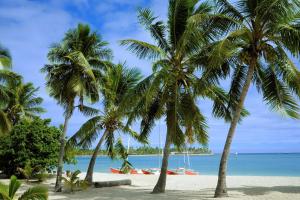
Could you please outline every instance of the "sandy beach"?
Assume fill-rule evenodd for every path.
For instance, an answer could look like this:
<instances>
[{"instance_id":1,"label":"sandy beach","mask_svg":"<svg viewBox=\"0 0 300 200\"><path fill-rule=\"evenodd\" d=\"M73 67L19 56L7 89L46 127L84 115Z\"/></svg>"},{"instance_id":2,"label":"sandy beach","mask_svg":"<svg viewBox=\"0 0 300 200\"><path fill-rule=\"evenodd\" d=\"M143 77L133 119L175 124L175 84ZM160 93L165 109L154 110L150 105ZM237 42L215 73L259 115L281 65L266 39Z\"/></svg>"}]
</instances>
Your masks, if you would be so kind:
<instances>
[{"instance_id":1,"label":"sandy beach","mask_svg":"<svg viewBox=\"0 0 300 200\"><path fill-rule=\"evenodd\" d=\"M69 193L53 193L54 179L49 180L43 184L49 187L49 200L63 200L67 199L82 200L104 200L108 199L125 200L130 199L141 200L162 199L195 200L201 200L212 199L214 192L214 188L217 181L217 176L208 176L204 175L194 176L168 176L167 183L167 190L165 194L150 194L151 191L157 180L158 176L156 175L120 175L104 173L94 173L94 181L102 181L126 179L132 179L132 186L126 186L107 188L92 188L71 194ZM286 177L264 176L229 176L227 180L228 180L229 193L230 197L222 199L237 199L248 200L252 199L265 200L293 200L300 199L300 177ZM23 184L22 191L30 186ZM84 177L84 172L79 176Z\"/></svg>"}]
</instances>

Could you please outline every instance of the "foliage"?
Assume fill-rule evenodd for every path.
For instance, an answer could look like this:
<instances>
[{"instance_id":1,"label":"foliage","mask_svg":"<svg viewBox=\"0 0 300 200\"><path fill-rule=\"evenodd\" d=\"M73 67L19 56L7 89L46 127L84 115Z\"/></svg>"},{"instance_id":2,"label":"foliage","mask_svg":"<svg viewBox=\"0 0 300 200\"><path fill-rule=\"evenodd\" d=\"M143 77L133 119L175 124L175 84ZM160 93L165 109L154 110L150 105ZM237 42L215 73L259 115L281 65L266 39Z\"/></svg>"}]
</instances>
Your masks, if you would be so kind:
<instances>
[{"instance_id":1,"label":"foliage","mask_svg":"<svg viewBox=\"0 0 300 200\"><path fill-rule=\"evenodd\" d=\"M5 68L10 68L12 64L12 59L10 53L7 49L0 45L0 71L2 67Z\"/></svg>"},{"instance_id":2,"label":"foliage","mask_svg":"<svg viewBox=\"0 0 300 200\"><path fill-rule=\"evenodd\" d=\"M76 170L75 172L71 172L67 174L67 177L62 177L62 178L64 181L64 187L71 192L82 189L86 189L87 187L87 185L85 181L84 180L80 180L78 176L81 172L80 170Z\"/></svg>"},{"instance_id":3,"label":"foliage","mask_svg":"<svg viewBox=\"0 0 300 200\"><path fill-rule=\"evenodd\" d=\"M158 154L162 152L162 149L158 147L153 147L148 145L144 145L140 147L130 147L128 151L128 154L131 155L141 155ZM197 147L188 147L190 148L185 148L181 150L183 151L178 151L178 148L170 148L170 152L176 152L181 153L187 151L192 154L211 154L212 152L211 150L205 147L195 148ZM92 155L94 151L93 149L74 149L74 154L78 156L83 155ZM106 155L106 151L107 150L103 149L98 152L98 155Z\"/></svg>"},{"instance_id":4,"label":"foliage","mask_svg":"<svg viewBox=\"0 0 300 200\"><path fill-rule=\"evenodd\" d=\"M19 188L20 188L21 184L21 183L15 176L11 176L10 182L8 186L1 183L0 184L0 200L11 200L16 199L16 193ZM37 187L33 187L27 190L22 194L18 197L18 200L47 200L48 198L48 192L47 188L36 186Z\"/></svg>"},{"instance_id":5,"label":"foliage","mask_svg":"<svg viewBox=\"0 0 300 200\"><path fill-rule=\"evenodd\" d=\"M59 150L59 139L61 131L55 127L49 125L50 121L49 119L45 120L36 117L32 120L23 119L15 126L10 134L4 138L0 140L0 168L8 175L15 174L19 174L17 168L25 168L26 163L30 162L30 167L34 170L30 170L34 173L44 170L52 169L57 163L57 153Z\"/></svg>"},{"instance_id":6,"label":"foliage","mask_svg":"<svg viewBox=\"0 0 300 200\"><path fill-rule=\"evenodd\" d=\"M129 173L132 168L133 168L132 164L128 161L128 153L122 142L121 138L119 138L116 143L115 146L115 150L117 153L118 157L122 159L123 161L122 165L120 170L124 173Z\"/></svg>"},{"instance_id":7,"label":"foliage","mask_svg":"<svg viewBox=\"0 0 300 200\"><path fill-rule=\"evenodd\" d=\"M207 67L204 59L198 59L198 53L208 46L216 32L206 30L212 30L214 24L210 23L212 19L219 18L213 15L212 5L208 2L198 4L198 1L180 0L171 0L169 2L168 23L161 21L148 9L139 9L138 14L138 18L140 23L149 33L153 37L154 44L132 39L122 40L121 44L127 47L140 58L153 60L153 73L138 84L136 88L128 97L127 103L132 102L137 102L133 107L133 111L129 119L129 123L138 118L142 118L141 127L141 138L147 138L155 124L155 120L166 117L167 135L170 136L172 143L179 147L185 144L186 141L192 143L196 141L202 144L207 143L208 137L206 120L196 103L199 98L206 98L211 99L214 103L214 116L230 120L231 116L231 107L226 107L228 100L226 93L220 88L216 86L218 79L228 73L226 66L220 68L217 72L224 72L213 77L213 72Z\"/></svg>"},{"instance_id":8,"label":"foliage","mask_svg":"<svg viewBox=\"0 0 300 200\"><path fill-rule=\"evenodd\" d=\"M299 1L295 0L270 1L266 0L260 1L242 0L232 3L225 0L218 0L219 13L231 19L231 23L227 23L227 28L222 39L212 44L209 51L206 51L208 65L213 68L217 66L226 64L233 67L233 73L229 95L230 104L234 100L239 100L250 68L254 68L253 76L251 73L250 79L257 89L263 96L264 102L268 105L271 110L279 111L282 114L294 118L299 118L299 108L295 96L300 97L300 72L291 59L290 54L298 56L300 52L300 41L299 10L300 6Z\"/></svg>"},{"instance_id":9,"label":"foliage","mask_svg":"<svg viewBox=\"0 0 300 200\"><path fill-rule=\"evenodd\" d=\"M51 63L42 67L42 72L47 73L46 77L47 81L46 85L49 89L50 95L56 99L60 105L64 107L69 116L75 107L74 102L76 97L79 97L79 104L77 107L85 114L89 115L92 110L83 105L84 98L90 99L88 101L95 102L99 100L98 87L99 80L101 76L101 69L105 68L109 62L104 60L111 58L111 50L107 48L108 43L102 40L101 35L95 32L91 32L90 27L87 25L79 24L76 29L72 29L68 31L63 39L60 43L53 44L48 54L48 59Z\"/></svg>"},{"instance_id":10,"label":"foliage","mask_svg":"<svg viewBox=\"0 0 300 200\"><path fill-rule=\"evenodd\" d=\"M44 112L44 109L40 106L43 100L41 97L37 97L36 93L38 92L38 88L35 88L32 83L23 83L22 78L18 75L10 71L0 70L0 79L2 84L0 86L0 94L2 98L0 102L0 114L1 124L0 128L2 133L8 133L12 126L18 123L20 119L26 118L31 119L36 116Z\"/></svg>"},{"instance_id":11,"label":"foliage","mask_svg":"<svg viewBox=\"0 0 300 200\"><path fill-rule=\"evenodd\" d=\"M114 153L115 135L118 131L127 134L128 134L134 138L138 138L138 134L123 123L127 116L130 111L130 107L125 104L126 108L123 107L124 99L128 91L130 91L137 83L141 78L140 72L136 69L130 69L126 68L123 64L117 64L119 65L114 65L105 72L101 82L101 91L104 97L103 99L104 109L103 115L98 115L93 117L83 124L79 130L69 139L69 144L85 148L89 148L93 142L97 139L99 133L104 129L107 134L105 137L106 147L107 152L110 156L114 157Z\"/></svg>"},{"instance_id":12,"label":"foliage","mask_svg":"<svg viewBox=\"0 0 300 200\"><path fill-rule=\"evenodd\" d=\"M44 171L46 170L40 170L38 166L37 169L31 167L30 161L27 161L25 165L24 169L19 167L16 169L26 178L27 182L31 179L36 179L40 182L42 182L46 180L49 176L49 174Z\"/></svg>"}]
</instances>

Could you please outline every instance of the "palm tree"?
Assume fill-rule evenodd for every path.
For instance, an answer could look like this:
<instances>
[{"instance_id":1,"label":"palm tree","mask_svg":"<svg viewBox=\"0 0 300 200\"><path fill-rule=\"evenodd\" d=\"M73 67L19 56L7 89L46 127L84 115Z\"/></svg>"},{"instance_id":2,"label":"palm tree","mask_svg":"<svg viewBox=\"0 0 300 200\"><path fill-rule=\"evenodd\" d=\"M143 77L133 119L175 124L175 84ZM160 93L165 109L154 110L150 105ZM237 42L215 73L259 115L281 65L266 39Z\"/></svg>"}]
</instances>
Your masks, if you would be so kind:
<instances>
[{"instance_id":1,"label":"palm tree","mask_svg":"<svg viewBox=\"0 0 300 200\"><path fill-rule=\"evenodd\" d=\"M93 117L83 124L81 128L70 139L69 144L76 144L84 148L89 148L93 142L97 139L102 129L104 129L104 132L100 138L96 146L93 154L90 161L85 179L89 184L93 184L93 174L94 166L96 161L97 155L104 141L106 142L106 147L109 155L113 156L113 149L115 141L115 136L116 132L126 133L135 137L138 135L136 133L123 123L123 122L130 111L128 109L131 107L127 104L125 105L124 103L124 99L126 95L137 83L141 78L140 72L135 69L130 69L126 68L123 64L119 64L107 69L107 70L102 78L100 86L102 95L103 93L103 100L104 110L102 114ZM124 105L126 106L124 109Z\"/></svg>"},{"instance_id":2,"label":"palm tree","mask_svg":"<svg viewBox=\"0 0 300 200\"><path fill-rule=\"evenodd\" d=\"M21 184L21 182L14 176L12 176L10 180L10 182L8 186L1 183L0 184L0 200L12 200L17 198L15 198L17 190L20 188ZM34 200L32 199L47 200L48 198L48 192L47 188L36 186L37 187L33 187L25 191L18 199L19 200Z\"/></svg>"},{"instance_id":3,"label":"palm tree","mask_svg":"<svg viewBox=\"0 0 300 200\"><path fill-rule=\"evenodd\" d=\"M153 190L153 193L161 193L165 191L166 179L166 172L168 165L168 161L170 145L174 143L177 147L181 147L187 139L190 143L197 141L202 144L206 143L208 139L206 121L196 103L198 97L211 98L214 102L214 114L219 117L225 117L230 120L230 110L226 108L227 97L223 90L215 86L220 75L212 76L217 72L223 72L226 76L228 66L221 67L217 70L210 70L205 67L205 61L197 58L199 51L210 43L215 34L207 30L212 28L209 22L215 18L212 12L213 7L207 2L198 4L197 1L189 0L169 0L168 22L166 25L157 19L149 9L140 9L138 17L140 22L150 33L157 45L138 40L130 39L121 41L121 44L126 46L140 58L145 58L155 60L153 67L153 74L146 78L137 86L135 90L130 96L130 102L135 97L140 99L136 105L129 119L129 123L136 118L142 117L141 128L141 138L147 138L157 119L166 116L167 131L164 149L160 176L156 185Z\"/></svg>"},{"instance_id":4,"label":"palm tree","mask_svg":"<svg viewBox=\"0 0 300 200\"><path fill-rule=\"evenodd\" d=\"M12 63L11 60L12 60L11 57L10 53L7 49L3 48L0 44L0 67L3 68L1 67L6 68L10 68Z\"/></svg>"},{"instance_id":5,"label":"palm tree","mask_svg":"<svg viewBox=\"0 0 300 200\"><path fill-rule=\"evenodd\" d=\"M258 1L248 0L240 0L234 3L229 2L225 0L218 0L219 13L231 19L231 23L228 24L226 35L223 39L215 43L210 47L211 51L208 54L210 66L217 66L225 61L234 67L234 71L229 94L231 99L237 100L238 102L234 110L234 114L230 126L220 163L218 182L215 193L215 197L227 196L226 179L227 163L230 152L230 148L238 122L240 118L241 108L243 107L251 82L255 83L257 90L263 94L264 100L271 109L293 118L299 118L298 112L299 108L292 96L296 95L300 96L300 73L289 57L289 53L295 56L299 55L300 45L300 31L299 16L300 2L297 0L262 0Z\"/></svg>"},{"instance_id":6,"label":"palm tree","mask_svg":"<svg viewBox=\"0 0 300 200\"><path fill-rule=\"evenodd\" d=\"M10 54L8 50L0 46L0 97L0 135L4 133L8 133L11 129L12 124L11 123L6 114L3 107L7 104L7 102L9 99L9 90L7 86L8 83L16 80L20 80L21 78L20 76L10 71L11 65L11 58Z\"/></svg>"},{"instance_id":7,"label":"palm tree","mask_svg":"<svg viewBox=\"0 0 300 200\"><path fill-rule=\"evenodd\" d=\"M47 86L50 91L50 95L56 99L58 103L63 106L65 111L64 113L65 119L63 129L63 133L61 136L61 144L59 156L55 189L59 193L62 189L61 184L61 180L65 147L65 140L68 122L71 117L73 112L77 106L83 114L90 115L95 114L95 110L83 104L84 98L88 99L91 103L98 101L99 97L98 92L98 83L101 76L101 69L105 68L108 64L107 60L111 58L111 51L106 47L108 43L103 41L100 35L91 31L88 25L79 24L76 29L69 30L60 44L54 44L48 54L48 58L51 64L46 66L41 70L47 74ZM74 105L77 97L79 100L79 106Z\"/></svg>"},{"instance_id":8,"label":"palm tree","mask_svg":"<svg viewBox=\"0 0 300 200\"><path fill-rule=\"evenodd\" d=\"M8 97L8 99L5 106L4 111L6 114L12 125L15 125L21 118L25 118L32 119L38 115L46 111L41 107L40 106L43 100L41 97L37 97L36 94L38 92L39 88L35 88L32 83L22 83L22 80L13 80L15 81L10 81L6 86Z\"/></svg>"}]
</instances>

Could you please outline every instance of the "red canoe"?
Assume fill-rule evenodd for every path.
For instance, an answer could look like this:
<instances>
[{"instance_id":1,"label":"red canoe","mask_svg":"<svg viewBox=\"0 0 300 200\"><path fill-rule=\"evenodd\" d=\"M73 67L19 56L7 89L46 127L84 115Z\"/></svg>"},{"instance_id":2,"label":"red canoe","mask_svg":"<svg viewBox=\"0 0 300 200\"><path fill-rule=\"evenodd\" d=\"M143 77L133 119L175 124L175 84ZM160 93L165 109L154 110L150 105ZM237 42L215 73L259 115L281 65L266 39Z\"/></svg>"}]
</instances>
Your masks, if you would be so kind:
<instances>
[{"instance_id":1,"label":"red canoe","mask_svg":"<svg viewBox=\"0 0 300 200\"><path fill-rule=\"evenodd\" d=\"M118 169L114 168L110 168L111 173L116 174L124 174Z\"/></svg>"},{"instance_id":2,"label":"red canoe","mask_svg":"<svg viewBox=\"0 0 300 200\"><path fill-rule=\"evenodd\" d=\"M142 170L142 173L146 175L150 175L154 174L154 173L147 170Z\"/></svg>"},{"instance_id":3,"label":"red canoe","mask_svg":"<svg viewBox=\"0 0 300 200\"><path fill-rule=\"evenodd\" d=\"M187 175L199 175L199 173L194 171L186 170L185 173Z\"/></svg>"},{"instance_id":4,"label":"red canoe","mask_svg":"<svg viewBox=\"0 0 300 200\"><path fill-rule=\"evenodd\" d=\"M114 168L110 168L111 173L116 174L124 174L121 170ZM130 174L138 174L137 170L133 169L131 169Z\"/></svg>"},{"instance_id":5,"label":"red canoe","mask_svg":"<svg viewBox=\"0 0 300 200\"><path fill-rule=\"evenodd\" d=\"M167 175L177 175L180 174L172 170L167 170Z\"/></svg>"}]
</instances>

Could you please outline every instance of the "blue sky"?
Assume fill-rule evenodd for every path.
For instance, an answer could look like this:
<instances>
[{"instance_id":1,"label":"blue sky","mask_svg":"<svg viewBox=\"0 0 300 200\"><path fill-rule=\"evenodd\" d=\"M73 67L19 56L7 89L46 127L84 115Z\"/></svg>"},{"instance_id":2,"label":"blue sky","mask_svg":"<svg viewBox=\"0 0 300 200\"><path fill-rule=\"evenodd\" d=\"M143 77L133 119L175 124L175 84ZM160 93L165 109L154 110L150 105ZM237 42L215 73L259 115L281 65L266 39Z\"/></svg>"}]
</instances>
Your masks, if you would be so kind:
<instances>
[{"instance_id":1,"label":"blue sky","mask_svg":"<svg viewBox=\"0 0 300 200\"><path fill-rule=\"evenodd\" d=\"M114 51L114 62L126 61L129 66L139 68L145 76L151 73L151 62L140 60L117 44L120 39L132 38L144 40L151 42L151 37L137 24L136 11L136 7L149 7L155 11L156 15L160 16L162 19L166 19L167 7L167 0L64 0L0 0L0 43L10 49L13 59L13 70L23 75L26 82L31 82L40 87L39 95L44 98L43 106L47 109L47 113L42 116L46 118L51 118L54 125L61 124L63 121L62 110L53 99L48 96L44 84L45 83L44 76L39 70L47 61L46 55L51 44L60 41L68 29L76 27L77 23L88 23L91 27L102 35L104 40L110 43L109 47ZM249 93L246 103L246 107L252 113L237 129L236 135L232 147L232 152L300 152L300 121L285 118L276 113L269 111L267 107L263 104L263 98L252 88ZM229 125L220 120L213 119L211 116L211 103L207 101L199 101L199 106L208 119L210 139L209 147L215 152L219 152L222 150ZM86 119L85 117L76 112L72 118L69 126L68 135L72 135ZM165 129L163 120L154 128L150 138L153 145L158 145L158 133L160 133L163 141ZM140 126L136 123L132 127L138 131ZM224 87L228 86L228 81L224 81ZM131 145L137 145L133 141Z\"/></svg>"}]
</instances>

